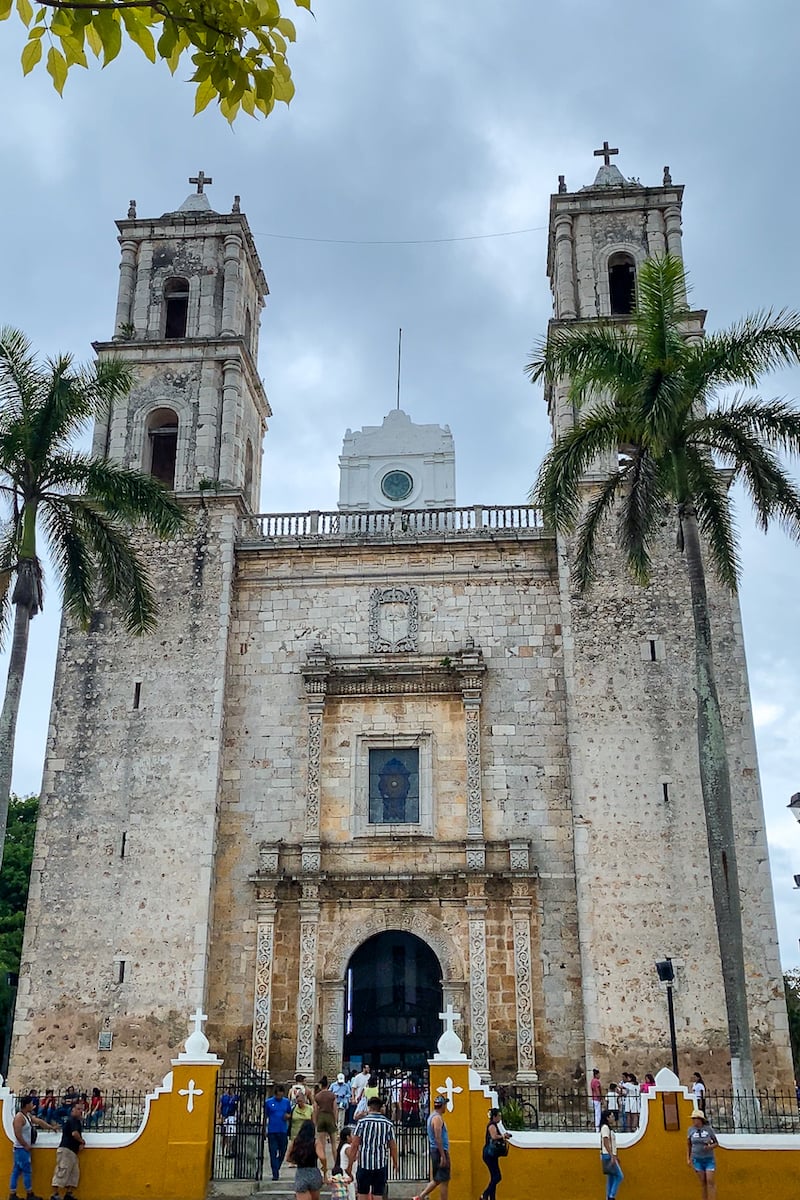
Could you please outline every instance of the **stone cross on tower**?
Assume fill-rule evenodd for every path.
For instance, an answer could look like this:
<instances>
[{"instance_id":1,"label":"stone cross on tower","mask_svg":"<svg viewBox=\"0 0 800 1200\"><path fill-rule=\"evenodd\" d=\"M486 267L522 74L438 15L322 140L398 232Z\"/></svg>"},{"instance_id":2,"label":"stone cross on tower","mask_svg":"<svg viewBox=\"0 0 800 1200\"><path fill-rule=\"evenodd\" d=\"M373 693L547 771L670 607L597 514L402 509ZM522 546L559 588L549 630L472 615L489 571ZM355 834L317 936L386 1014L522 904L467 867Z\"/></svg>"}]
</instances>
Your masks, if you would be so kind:
<instances>
[{"instance_id":1,"label":"stone cross on tower","mask_svg":"<svg viewBox=\"0 0 800 1200\"><path fill-rule=\"evenodd\" d=\"M619 154L619 148L610 148L607 140L605 140L601 149L598 149L593 152L594 156L603 156L604 164L606 166L612 165L610 163L611 156Z\"/></svg>"},{"instance_id":2,"label":"stone cross on tower","mask_svg":"<svg viewBox=\"0 0 800 1200\"><path fill-rule=\"evenodd\" d=\"M202 195L206 184L210 185L213 184L213 177L207 177L201 169L196 177L190 177L188 181L192 184L197 184L197 194Z\"/></svg>"}]
</instances>

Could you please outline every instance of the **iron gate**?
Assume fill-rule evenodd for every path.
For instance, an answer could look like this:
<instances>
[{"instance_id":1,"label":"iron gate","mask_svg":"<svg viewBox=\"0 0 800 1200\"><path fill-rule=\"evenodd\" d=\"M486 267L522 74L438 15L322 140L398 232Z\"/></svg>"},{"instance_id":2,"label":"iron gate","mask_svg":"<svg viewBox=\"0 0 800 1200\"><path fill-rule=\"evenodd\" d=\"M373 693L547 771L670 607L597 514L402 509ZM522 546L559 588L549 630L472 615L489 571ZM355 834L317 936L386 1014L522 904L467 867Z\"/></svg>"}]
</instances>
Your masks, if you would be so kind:
<instances>
[{"instance_id":1,"label":"iron gate","mask_svg":"<svg viewBox=\"0 0 800 1200\"><path fill-rule=\"evenodd\" d=\"M271 1089L267 1073L256 1071L243 1063L235 1070L224 1070L219 1073L216 1092L214 1149L212 1175L213 1180L248 1180L259 1181L262 1177L265 1138L264 1103Z\"/></svg>"}]
</instances>

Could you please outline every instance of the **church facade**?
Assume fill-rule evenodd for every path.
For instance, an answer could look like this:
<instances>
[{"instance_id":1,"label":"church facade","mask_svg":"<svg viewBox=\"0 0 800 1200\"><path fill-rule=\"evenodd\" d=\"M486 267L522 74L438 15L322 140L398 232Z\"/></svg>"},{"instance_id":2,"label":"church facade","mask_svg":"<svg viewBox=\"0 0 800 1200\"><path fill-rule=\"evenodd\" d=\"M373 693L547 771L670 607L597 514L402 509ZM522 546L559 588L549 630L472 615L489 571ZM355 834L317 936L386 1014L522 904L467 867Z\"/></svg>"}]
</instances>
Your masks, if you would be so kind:
<instances>
[{"instance_id":1,"label":"church facade","mask_svg":"<svg viewBox=\"0 0 800 1200\"><path fill-rule=\"evenodd\" d=\"M156 474L182 498L192 519L181 538L147 547L160 598L160 625L150 637L129 638L112 612L98 612L88 633L62 626L11 1057L11 1080L150 1082L183 1039L187 1010L204 1005L212 1044L231 1056L245 1046L254 1066L281 1080L297 1069L313 1076L348 1064L421 1065L435 1048L441 1005L455 1006L465 1047L483 1075L565 1085L592 1070L655 1070L668 1061L665 997L653 964L672 958L681 1069L727 1083L727 1035L694 734L693 641L687 581L675 567L669 531L649 589L631 584L609 537L599 581L582 597L569 587L569 548L524 504L456 506L454 440L447 427L417 425L401 410L344 438L338 511L258 515L262 443L270 410L256 368L259 316L268 288L246 217L213 212L200 180L197 194L161 218L118 221L122 256L114 338L95 347L137 365L136 387L95 429L94 451ZM557 324L629 314L638 267L649 253L680 253L682 187L626 180L607 160L589 187L552 196L548 261ZM736 601L711 582L716 658L734 782L749 999L757 1075L764 1086L789 1083L791 1064L740 617ZM554 431L571 421L565 388L547 396ZM697 312L687 334L702 337L703 313Z\"/></svg>"}]
</instances>

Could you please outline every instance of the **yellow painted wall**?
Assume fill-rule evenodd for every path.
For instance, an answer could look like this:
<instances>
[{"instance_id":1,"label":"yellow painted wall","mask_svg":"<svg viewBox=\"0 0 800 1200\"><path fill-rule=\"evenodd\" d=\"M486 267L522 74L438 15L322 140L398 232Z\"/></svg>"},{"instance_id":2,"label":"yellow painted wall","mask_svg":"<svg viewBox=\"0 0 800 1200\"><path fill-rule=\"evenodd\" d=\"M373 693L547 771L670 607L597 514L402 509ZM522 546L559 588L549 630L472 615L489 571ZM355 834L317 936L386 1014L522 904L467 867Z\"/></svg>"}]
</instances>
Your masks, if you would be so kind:
<instances>
[{"instance_id":1,"label":"yellow painted wall","mask_svg":"<svg viewBox=\"0 0 800 1200\"><path fill-rule=\"evenodd\" d=\"M499 1160L503 1178L497 1189L497 1200L604 1200L606 1180L600 1167L599 1138L592 1134L524 1134L516 1135L528 1145L511 1145L508 1157ZM682 1094L678 1095L680 1131L668 1132L665 1127L661 1092L648 1101L648 1114L633 1144L626 1146L626 1134L618 1138L620 1164L625 1178L618 1192L620 1199L642 1197L653 1200L697 1200L702 1195L696 1174L686 1163L686 1141L693 1102ZM773 1200L796 1200L800 1175L800 1134L774 1135L720 1135L722 1144L716 1153L718 1200L751 1200L757 1196ZM431 1095L441 1092L452 1097L452 1110L445 1113L451 1147L452 1175L449 1200L478 1200L488 1182L488 1172L482 1158L488 1110L492 1103L480 1086L470 1091L468 1065L433 1061L431 1065ZM754 1148L743 1146L743 1142L756 1143Z\"/></svg>"},{"instance_id":2,"label":"yellow painted wall","mask_svg":"<svg viewBox=\"0 0 800 1200\"><path fill-rule=\"evenodd\" d=\"M82 1200L205 1200L210 1176L214 1136L216 1079L220 1063L216 1061L205 1063L174 1063L171 1092L160 1090L151 1098L146 1122L137 1135L85 1133L87 1145L79 1154L80 1183L76 1191ZM41 1133L33 1152L33 1190L38 1196L50 1197L58 1136ZM4 1136L0 1136L0 1176L10 1177L13 1156L12 1143L8 1135L13 1117L14 1102L6 1091L2 1101ZM191 1088L194 1093L191 1113L187 1093ZM17 1188L20 1197L25 1193L21 1179ZM128 1139L128 1145L110 1144ZM0 1187L6 1186L0 1177Z\"/></svg>"}]
</instances>

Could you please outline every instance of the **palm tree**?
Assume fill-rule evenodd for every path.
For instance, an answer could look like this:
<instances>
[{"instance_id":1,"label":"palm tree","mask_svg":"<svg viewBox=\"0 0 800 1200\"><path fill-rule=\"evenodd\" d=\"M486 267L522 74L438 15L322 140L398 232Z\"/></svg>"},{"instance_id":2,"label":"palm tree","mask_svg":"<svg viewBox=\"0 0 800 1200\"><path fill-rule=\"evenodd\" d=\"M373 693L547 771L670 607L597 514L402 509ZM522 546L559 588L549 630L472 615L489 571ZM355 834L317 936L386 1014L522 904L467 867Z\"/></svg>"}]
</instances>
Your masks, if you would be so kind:
<instances>
[{"instance_id":1,"label":"palm tree","mask_svg":"<svg viewBox=\"0 0 800 1200\"><path fill-rule=\"evenodd\" d=\"M156 613L155 596L132 535L140 529L170 538L186 520L183 511L155 478L73 450L74 441L95 414L129 392L133 377L129 367L110 359L90 369L75 368L68 354L39 364L25 335L11 327L0 328L0 499L7 501L0 523L0 632L6 631L14 609L13 632L5 694L0 719L0 862L4 845L13 762L13 751L31 620L43 606L43 574L37 538L42 533L57 573L66 611L85 629L96 604L115 604L129 632L140 633L154 628Z\"/></svg>"},{"instance_id":2,"label":"palm tree","mask_svg":"<svg viewBox=\"0 0 800 1200\"><path fill-rule=\"evenodd\" d=\"M800 454L800 411L783 401L725 392L732 387L754 387L765 371L800 360L800 315L790 312L755 314L729 330L687 341L686 281L681 260L666 255L646 262L639 271L637 305L631 320L605 321L559 329L537 347L527 369L533 381L567 379L577 418L546 455L532 494L547 520L560 534L576 533L572 570L574 583L583 591L595 577L595 540L606 519L615 517L618 541L634 579L645 585L651 575L651 555L665 521L673 520L690 587L695 643L699 769L708 838L710 872L726 1004L734 1092L755 1089L747 1006L740 899L728 761L714 669L704 556L724 586L735 593L739 576L739 551L729 492L731 478L742 480L763 530L775 519L794 539L800 539L800 493L779 460L778 453ZM585 473L602 461L614 463L597 487L585 484Z\"/></svg>"}]
</instances>

